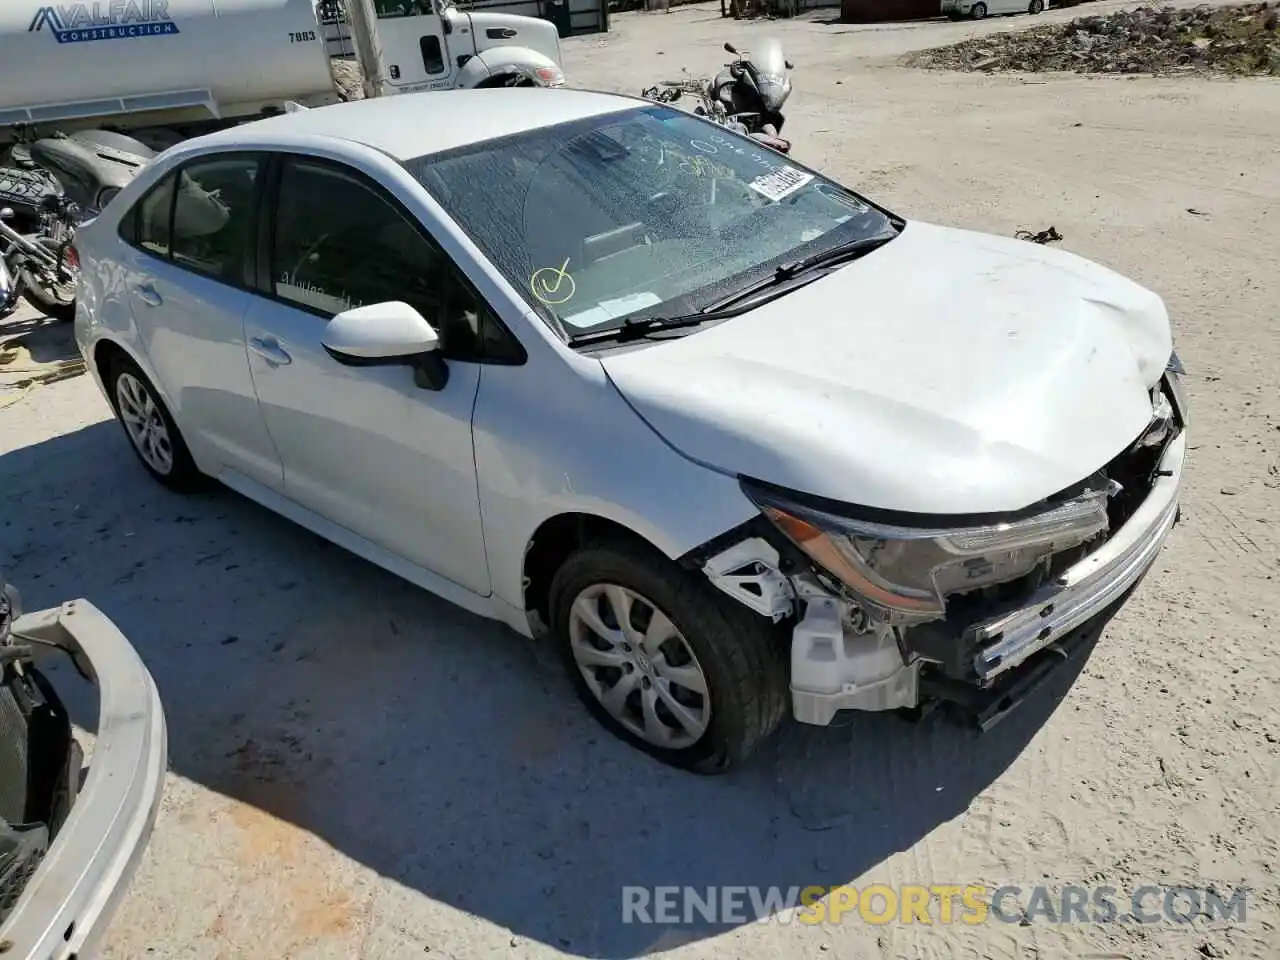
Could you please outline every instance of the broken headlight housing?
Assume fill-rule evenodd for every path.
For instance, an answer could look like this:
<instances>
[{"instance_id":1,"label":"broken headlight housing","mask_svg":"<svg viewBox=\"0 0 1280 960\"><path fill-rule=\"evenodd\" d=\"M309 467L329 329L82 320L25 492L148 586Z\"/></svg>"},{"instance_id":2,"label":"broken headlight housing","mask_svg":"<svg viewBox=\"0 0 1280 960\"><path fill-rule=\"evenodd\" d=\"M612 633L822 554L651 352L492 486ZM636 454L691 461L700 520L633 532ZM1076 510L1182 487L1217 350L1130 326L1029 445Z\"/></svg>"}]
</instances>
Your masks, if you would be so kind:
<instances>
[{"instance_id":1,"label":"broken headlight housing","mask_svg":"<svg viewBox=\"0 0 1280 960\"><path fill-rule=\"evenodd\" d=\"M1176 413L1181 422L1184 426L1188 415L1187 400L1183 386L1182 380L1186 372L1175 349L1173 350L1167 363L1164 378L1164 382Z\"/></svg>"},{"instance_id":2,"label":"broken headlight housing","mask_svg":"<svg viewBox=\"0 0 1280 960\"><path fill-rule=\"evenodd\" d=\"M946 597L1013 580L1030 572L1056 553L1079 545L1108 530L1107 489L1092 490L1039 512L1008 521L967 526L925 528L899 525L841 515L798 502L779 491L743 480L743 490L780 532L798 546L819 569L837 580L873 616L901 626L944 617Z\"/></svg>"}]
</instances>

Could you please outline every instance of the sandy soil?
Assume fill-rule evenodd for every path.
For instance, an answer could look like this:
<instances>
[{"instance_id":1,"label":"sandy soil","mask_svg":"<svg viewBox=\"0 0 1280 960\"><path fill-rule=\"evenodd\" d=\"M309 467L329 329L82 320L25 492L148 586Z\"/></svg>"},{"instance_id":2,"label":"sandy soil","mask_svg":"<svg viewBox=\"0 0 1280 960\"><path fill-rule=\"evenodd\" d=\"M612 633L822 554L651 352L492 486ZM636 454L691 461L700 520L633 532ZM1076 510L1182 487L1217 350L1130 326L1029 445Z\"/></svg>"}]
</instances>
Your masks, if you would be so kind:
<instances>
[{"instance_id":1,"label":"sandy soil","mask_svg":"<svg viewBox=\"0 0 1280 960\"><path fill-rule=\"evenodd\" d=\"M1044 697L980 739L931 718L918 728L875 716L835 730L787 727L753 767L725 780L702 780L665 771L597 732L546 655L228 494L176 499L147 481L87 377L39 388L0 412L1 559L37 606L86 595L115 618L148 660L167 703L172 771L153 844L113 929L107 958L398 958L572 955L618 959L668 949L683 958L1184 958L1280 956L1276 887L1280 757L1280 666L1271 646L1280 610L1280 291L1274 265L1280 238L1280 82L953 75L902 70L897 55L1032 20L853 27L821 21L722 24L711 5L616 18L613 34L565 43L569 74L578 84L625 90L723 61L717 44L777 32L797 64L789 130L799 154L910 217L1002 233L1057 226L1067 247L1130 274L1167 298L1189 379L1196 423L1183 518L1155 569L1059 702ZM1069 925L738 927L668 931L620 923L622 885L898 883L1249 885L1253 890L1245 925ZM44 354L66 350L64 332L40 330Z\"/></svg>"}]
</instances>

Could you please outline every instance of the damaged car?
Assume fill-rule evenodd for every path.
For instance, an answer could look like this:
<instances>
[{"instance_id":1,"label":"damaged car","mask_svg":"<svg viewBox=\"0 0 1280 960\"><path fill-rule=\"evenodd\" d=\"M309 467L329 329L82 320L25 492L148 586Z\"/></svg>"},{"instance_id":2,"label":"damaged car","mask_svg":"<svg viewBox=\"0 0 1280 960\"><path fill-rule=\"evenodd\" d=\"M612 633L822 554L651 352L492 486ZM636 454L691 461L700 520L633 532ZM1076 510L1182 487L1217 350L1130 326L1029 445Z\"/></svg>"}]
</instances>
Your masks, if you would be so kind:
<instances>
[{"instance_id":1,"label":"damaged car","mask_svg":"<svg viewBox=\"0 0 1280 960\"><path fill-rule=\"evenodd\" d=\"M609 730L665 762L710 774L744 761L786 717L825 726L841 711L909 710L952 701L985 726L1004 715L1121 603L1151 566L1176 519L1186 446L1186 409L1167 311L1159 296L1108 269L1056 249L902 218L833 179L733 132L663 105L588 91L519 89L407 95L294 112L188 141L163 153L76 237L82 266L76 323L78 345L147 473L173 490L195 490L211 478L464 608L555 644L583 701Z\"/></svg>"}]
</instances>

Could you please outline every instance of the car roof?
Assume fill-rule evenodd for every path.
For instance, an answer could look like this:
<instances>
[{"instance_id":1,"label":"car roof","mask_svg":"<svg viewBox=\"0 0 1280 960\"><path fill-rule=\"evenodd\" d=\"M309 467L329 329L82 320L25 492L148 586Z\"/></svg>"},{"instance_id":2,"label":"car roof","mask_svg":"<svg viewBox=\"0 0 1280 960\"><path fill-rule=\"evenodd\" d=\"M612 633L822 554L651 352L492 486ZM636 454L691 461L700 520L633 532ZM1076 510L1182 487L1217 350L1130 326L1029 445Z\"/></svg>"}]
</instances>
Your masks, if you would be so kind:
<instances>
[{"instance_id":1,"label":"car roof","mask_svg":"<svg viewBox=\"0 0 1280 960\"><path fill-rule=\"evenodd\" d=\"M561 123L626 110L642 105L638 99L611 94L559 88L486 88L482 89L411 93L348 102L287 113L241 125L202 138L203 142L222 145L269 146L280 136L309 135L353 141L381 151L401 161Z\"/></svg>"}]
</instances>

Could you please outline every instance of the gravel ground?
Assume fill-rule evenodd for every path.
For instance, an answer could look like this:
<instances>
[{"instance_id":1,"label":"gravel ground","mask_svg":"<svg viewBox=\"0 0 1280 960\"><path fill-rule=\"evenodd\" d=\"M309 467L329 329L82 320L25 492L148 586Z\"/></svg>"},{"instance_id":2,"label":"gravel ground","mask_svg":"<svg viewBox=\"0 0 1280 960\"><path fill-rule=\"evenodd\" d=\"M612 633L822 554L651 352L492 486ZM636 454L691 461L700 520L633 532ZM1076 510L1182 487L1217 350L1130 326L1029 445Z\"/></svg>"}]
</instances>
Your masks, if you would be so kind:
<instances>
[{"instance_id":1,"label":"gravel ground","mask_svg":"<svg viewBox=\"0 0 1280 960\"><path fill-rule=\"evenodd\" d=\"M823 22L725 23L705 4L657 16L619 15L612 35L566 42L567 71L576 84L635 91L648 82L721 64L720 42L778 33L797 66L788 132L798 154L908 216L1004 234L1056 225L1066 247L1119 269L1165 295L1187 367L1196 423L1183 518L1151 576L1120 615L1060 703L1043 697L979 739L931 718L918 728L876 716L830 731L788 726L751 769L713 781L668 772L596 731L546 654L403 583L230 494L178 499L148 482L87 377L37 388L0 412L1 559L35 606L86 595L116 619L148 661L167 704L172 772L152 846L112 930L108 960L280 958L626 957L669 950L680 958L775 958L1272 958L1280 954L1276 888L1280 747L1280 667L1271 647L1280 607L1280 336L1275 258L1280 231L1280 82L955 74L902 69L900 54L1021 27L1034 19L857 27ZM872 883L1247 885L1254 890L1244 925L893 925L783 926L665 929L620 923L622 885ZM33 351L50 358L67 349L64 331L41 329ZM1078 11L1048 11L1039 24L1068 19Z\"/></svg>"},{"instance_id":2,"label":"gravel ground","mask_svg":"<svg viewBox=\"0 0 1280 960\"><path fill-rule=\"evenodd\" d=\"M1067 71L1082 73L1216 74L1280 76L1280 8L1271 2L1215 7L1204 4L1190 9L1142 7L1101 16L1083 16L1071 22L990 37L981 37L911 55L903 60L909 66L964 70Z\"/></svg>"}]
</instances>

